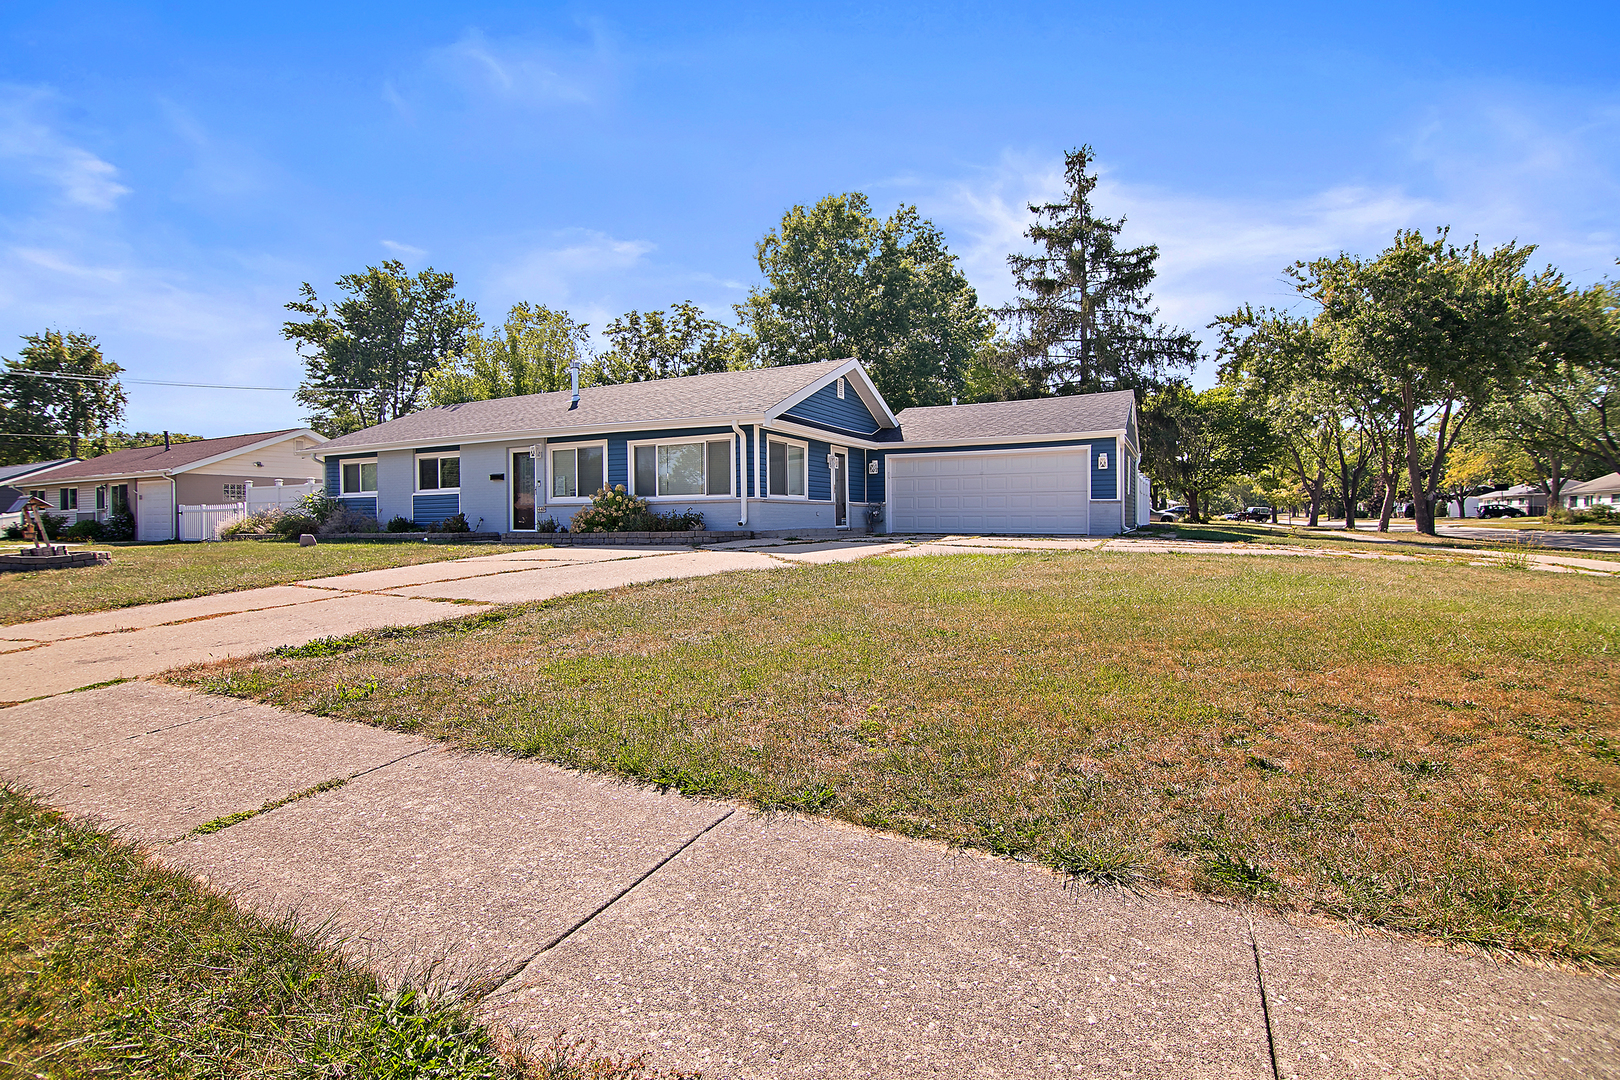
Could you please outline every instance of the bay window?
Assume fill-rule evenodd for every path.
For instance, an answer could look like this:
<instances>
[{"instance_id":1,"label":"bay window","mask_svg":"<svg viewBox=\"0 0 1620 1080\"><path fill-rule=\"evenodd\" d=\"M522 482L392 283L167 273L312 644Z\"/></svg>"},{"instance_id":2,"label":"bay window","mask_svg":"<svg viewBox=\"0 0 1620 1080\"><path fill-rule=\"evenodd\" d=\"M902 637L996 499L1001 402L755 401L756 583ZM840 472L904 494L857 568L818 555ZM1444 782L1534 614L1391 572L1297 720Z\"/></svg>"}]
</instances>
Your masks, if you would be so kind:
<instances>
[{"instance_id":1,"label":"bay window","mask_svg":"<svg viewBox=\"0 0 1620 1080\"><path fill-rule=\"evenodd\" d=\"M730 496L732 489L732 440L718 440L641 444L633 447L633 493L640 498L675 497Z\"/></svg>"},{"instance_id":2,"label":"bay window","mask_svg":"<svg viewBox=\"0 0 1620 1080\"><path fill-rule=\"evenodd\" d=\"M773 439L768 442L767 466L768 470L768 493L774 496L796 496L801 497L806 495L806 460L807 448L805 444L781 442Z\"/></svg>"},{"instance_id":3,"label":"bay window","mask_svg":"<svg viewBox=\"0 0 1620 1080\"><path fill-rule=\"evenodd\" d=\"M551 453L552 497L567 499L592 497L605 486L605 445L592 445L561 449L554 449Z\"/></svg>"}]
</instances>

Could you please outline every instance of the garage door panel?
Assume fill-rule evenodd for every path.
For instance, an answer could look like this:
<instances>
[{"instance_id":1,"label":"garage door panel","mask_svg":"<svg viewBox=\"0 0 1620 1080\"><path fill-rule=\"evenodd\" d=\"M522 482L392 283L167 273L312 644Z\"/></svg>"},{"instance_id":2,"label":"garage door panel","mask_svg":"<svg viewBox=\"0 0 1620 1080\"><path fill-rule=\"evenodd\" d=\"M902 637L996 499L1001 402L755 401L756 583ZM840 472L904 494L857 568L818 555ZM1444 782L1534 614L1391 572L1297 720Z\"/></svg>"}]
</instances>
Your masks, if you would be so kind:
<instances>
[{"instance_id":1,"label":"garage door panel","mask_svg":"<svg viewBox=\"0 0 1620 1080\"><path fill-rule=\"evenodd\" d=\"M971 452L918 457L890 457L894 531L986 533L1087 533L1089 526L1089 453L1082 449L1073 451L1014 453Z\"/></svg>"}]
</instances>

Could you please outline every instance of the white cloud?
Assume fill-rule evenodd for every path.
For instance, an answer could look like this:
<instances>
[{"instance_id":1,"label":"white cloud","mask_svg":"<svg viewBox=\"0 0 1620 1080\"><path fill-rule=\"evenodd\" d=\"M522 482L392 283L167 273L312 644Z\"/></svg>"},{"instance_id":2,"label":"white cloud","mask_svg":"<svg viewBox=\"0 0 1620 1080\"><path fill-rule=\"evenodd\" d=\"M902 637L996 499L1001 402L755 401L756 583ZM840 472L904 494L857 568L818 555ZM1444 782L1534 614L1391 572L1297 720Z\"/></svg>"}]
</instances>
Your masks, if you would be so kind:
<instances>
[{"instance_id":1,"label":"white cloud","mask_svg":"<svg viewBox=\"0 0 1620 1080\"><path fill-rule=\"evenodd\" d=\"M65 138L45 119L53 97L42 90L14 87L0 87L0 162L10 162L35 177L54 185L63 199L72 204L96 210L109 210L131 189L117 182L118 170L113 165Z\"/></svg>"},{"instance_id":2,"label":"white cloud","mask_svg":"<svg viewBox=\"0 0 1620 1080\"><path fill-rule=\"evenodd\" d=\"M640 267L655 245L647 241L618 239L597 231L580 229L567 232L558 237L561 244L536 248L493 270L491 277L498 292L516 299L536 299L542 302L564 304L577 297L600 290L630 270Z\"/></svg>"},{"instance_id":3,"label":"white cloud","mask_svg":"<svg viewBox=\"0 0 1620 1080\"><path fill-rule=\"evenodd\" d=\"M387 239L380 240L381 245L393 253L402 257L414 259L424 257L427 253L425 249Z\"/></svg>"},{"instance_id":4,"label":"white cloud","mask_svg":"<svg viewBox=\"0 0 1620 1080\"><path fill-rule=\"evenodd\" d=\"M426 65L428 71L478 96L527 107L579 106L597 103L611 87L618 63L604 35L595 31L585 45L559 45L549 42L511 38L493 39L474 27L453 44L429 52ZM384 94L398 100L399 92L389 83ZM401 99L395 107L409 111Z\"/></svg>"}]
</instances>

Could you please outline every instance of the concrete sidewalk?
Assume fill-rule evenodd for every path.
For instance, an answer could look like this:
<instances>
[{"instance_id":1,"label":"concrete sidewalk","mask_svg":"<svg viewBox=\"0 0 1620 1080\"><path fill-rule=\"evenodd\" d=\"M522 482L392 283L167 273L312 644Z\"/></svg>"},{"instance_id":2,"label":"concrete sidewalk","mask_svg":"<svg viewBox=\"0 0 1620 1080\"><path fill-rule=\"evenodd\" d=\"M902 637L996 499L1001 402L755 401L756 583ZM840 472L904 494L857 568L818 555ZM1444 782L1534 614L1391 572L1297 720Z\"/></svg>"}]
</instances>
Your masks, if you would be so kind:
<instances>
[{"instance_id":1,"label":"concrete sidewalk","mask_svg":"<svg viewBox=\"0 0 1620 1080\"><path fill-rule=\"evenodd\" d=\"M755 815L731 804L685 798L524 760L454 753L425 740L139 681L0 709L0 773L29 782L45 800L115 826L271 916L293 908L348 931L353 947L394 975L434 969L479 990L487 1017L547 1038L559 1028L712 1077L1133 1075L1175 1077L1620 1076L1620 989L1610 980L1499 963L1406 940L1351 936L1336 927L1299 925L1200 900L1070 890L1040 868L827 822ZM202 837L190 832L200 823L255 810L326 781L342 782Z\"/></svg>"}]
</instances>

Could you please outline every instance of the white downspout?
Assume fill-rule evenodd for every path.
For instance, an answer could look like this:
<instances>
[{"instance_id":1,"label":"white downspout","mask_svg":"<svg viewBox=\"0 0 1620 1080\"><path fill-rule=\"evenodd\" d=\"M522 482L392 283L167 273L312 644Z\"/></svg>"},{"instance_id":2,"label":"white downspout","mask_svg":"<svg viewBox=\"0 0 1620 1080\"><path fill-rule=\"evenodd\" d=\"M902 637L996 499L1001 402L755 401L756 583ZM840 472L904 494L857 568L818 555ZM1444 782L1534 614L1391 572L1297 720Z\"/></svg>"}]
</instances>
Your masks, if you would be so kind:
<instances>
[{"instance_id":1,"label":"white downspout","mask_svg":"<svg viewBox=\"0 0 1620 1080\"><path fill-rule=\"evenodd\" d=\"M746 526L748 522L747 470L746 465L747 438L739 424L733 423L732 428L737 438L737 444L739 455L737 474L739 478L740 513L738 526Z\"/></svg>"},{"instance_id":2,"label":"white downspout","mask_svg":"<svg viewBox=\"0 0 1620 1080\"><path fill-rule=\"evenodd\" d=\"M165 471L165 475L171 484L171 539L180 540L180 526L177 481L171 472Z\"/></svg>"},{"instance_id":3,"label":"white downspout","mask_svg":"<svg viewBox=\"0 0 1620 1080\"><path fill-rule=\"evenodd\" d=\"M755 470L755 487L756 497L763 501L767 498L764 486L763 471L766 442L763 425L763 421L755 425L756 439Z\"/></svg>"}]
</instances>

